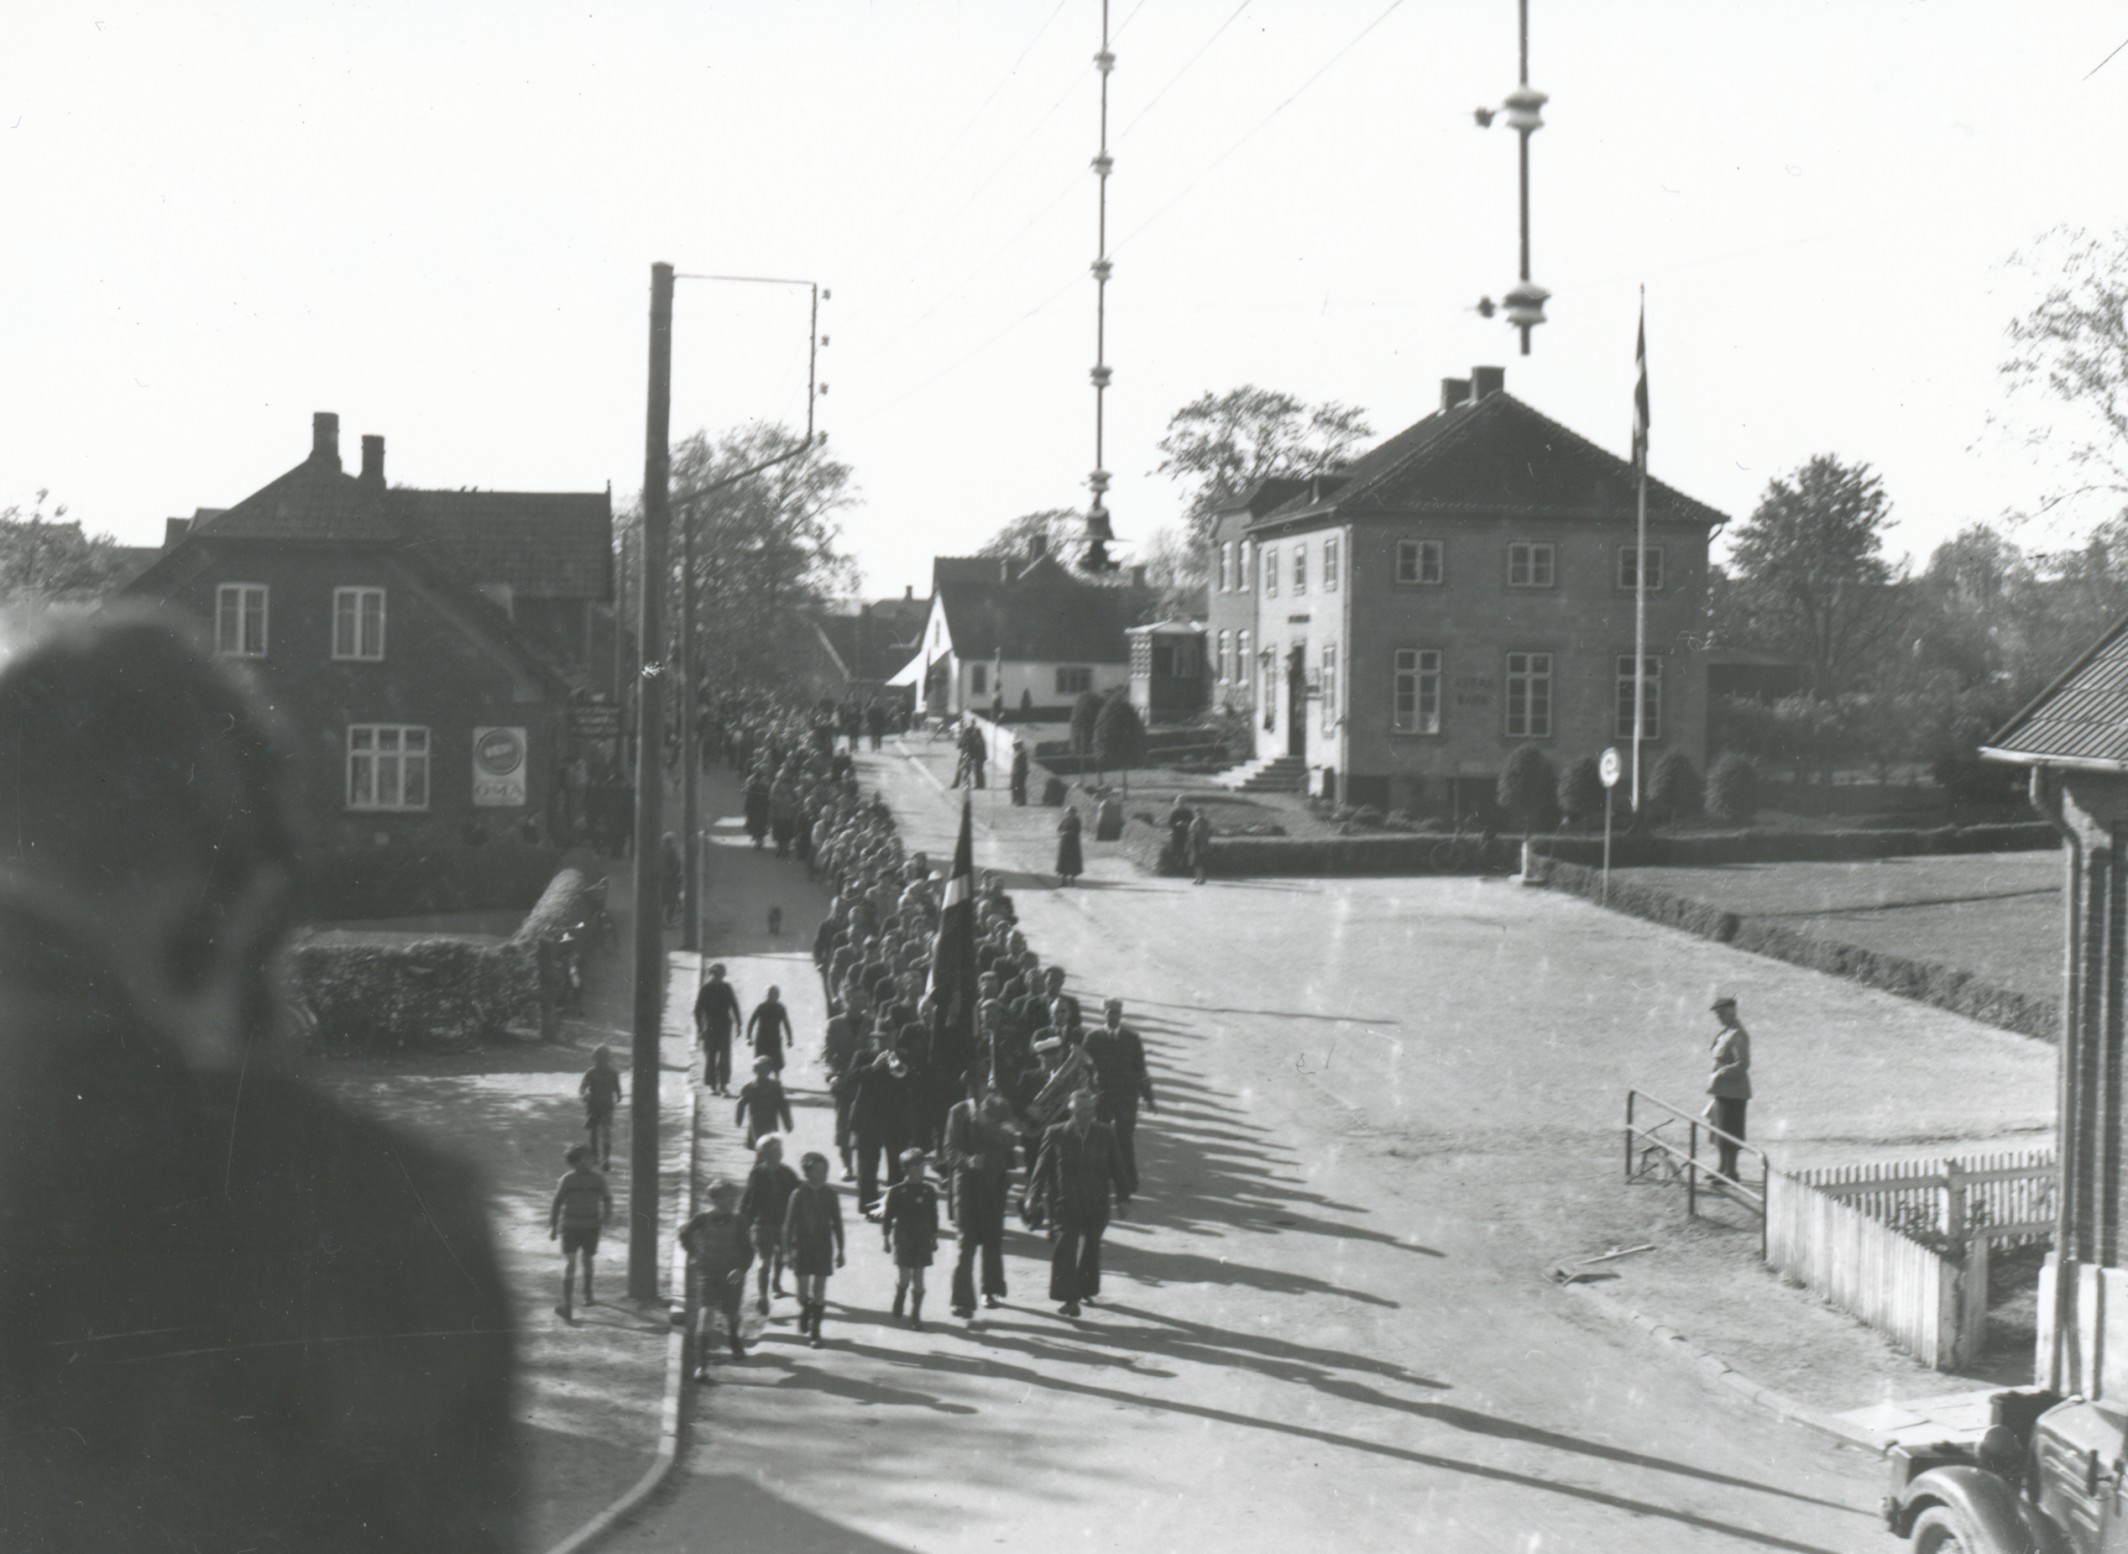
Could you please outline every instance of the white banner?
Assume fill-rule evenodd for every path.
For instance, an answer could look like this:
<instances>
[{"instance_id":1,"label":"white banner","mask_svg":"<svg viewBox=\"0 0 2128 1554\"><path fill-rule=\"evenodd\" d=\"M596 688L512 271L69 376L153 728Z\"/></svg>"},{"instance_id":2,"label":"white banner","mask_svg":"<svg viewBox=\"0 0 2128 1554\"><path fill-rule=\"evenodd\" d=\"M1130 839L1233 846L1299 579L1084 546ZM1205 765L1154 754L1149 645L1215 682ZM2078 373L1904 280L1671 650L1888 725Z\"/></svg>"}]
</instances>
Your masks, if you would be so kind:
<instances>
[{"instance_id":1,"label":"white banner","mask_svg":"<svg viewBox=\"0 0 2128 1554\"><path fill-rule=\"evenodd\" d=\"M524 807L527 801L528 739L525 727L474 727L472 734L472 803L479 807Z\"/></svg>"}]
</instances>

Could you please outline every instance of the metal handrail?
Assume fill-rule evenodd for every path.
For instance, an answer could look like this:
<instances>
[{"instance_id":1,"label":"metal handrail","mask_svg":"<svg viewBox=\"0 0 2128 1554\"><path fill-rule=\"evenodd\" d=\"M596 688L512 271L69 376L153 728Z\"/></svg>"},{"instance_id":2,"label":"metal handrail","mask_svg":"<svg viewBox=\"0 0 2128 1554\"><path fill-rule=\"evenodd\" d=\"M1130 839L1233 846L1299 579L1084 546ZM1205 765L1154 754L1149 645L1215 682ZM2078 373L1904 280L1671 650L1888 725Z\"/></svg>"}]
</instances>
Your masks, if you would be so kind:
<instances>
[{"instance_id":1,"label":"metal handrail","mask_svg":"<svg viewBox=\"0 0 2128 1554\"><path fill-rule=\"evenodd\" d=\"M1733 1144L1740 1153L1756 1157L1761 1167L1758 1188L1754 1192L1741 1178L1728 1180L1725 1190L1753 1204L1760 1212L1763 1243L1766 1183L1773 1170L1765 1153L1714 1125L1702 1115L1689 1113L1656 1097L1631 1089L1627 1090L1624 1134L1625 1180L1629 1183L1636 1179L1636 1157L1649 1148L1660 1150L1667 1156L1682 1163L1688 1202L1688 1216L1696 1217L1700 1165L1696 1153L1703 1132L1712 1142ZM1687 1124L1687 1142L1683 1149L1658 1132L1673 1119ZM1636 1122L1636 1105L1651 1106L1668 1115L1650 1128Z\"/></svg>"}]
</instances>

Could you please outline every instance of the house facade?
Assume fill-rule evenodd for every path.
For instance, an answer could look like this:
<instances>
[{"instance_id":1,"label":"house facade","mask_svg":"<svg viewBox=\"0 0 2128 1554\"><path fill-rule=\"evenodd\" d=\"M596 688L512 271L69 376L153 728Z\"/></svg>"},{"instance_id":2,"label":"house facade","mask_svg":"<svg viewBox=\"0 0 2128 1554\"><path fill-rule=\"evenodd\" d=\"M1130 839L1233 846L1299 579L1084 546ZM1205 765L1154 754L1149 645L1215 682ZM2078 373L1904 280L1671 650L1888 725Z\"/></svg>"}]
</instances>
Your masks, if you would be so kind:
<instances>
[{"instance_id":1,"label":"house facade","mask_svg":"<svg viewBox=\"0 0 2128 1554\"><path fill-rule=\"evenodd\" d=\"M1248 527L1260 518L1309 491L1311 482L1301 478L1269 477L1240 492L1214 514L1207 577L1206 638L1210 706L1232 713L1253 713L1256 706L1256 677L1253 671L1241 672L1236 665L1255 663L1260 637L1257 620L1255 555Z\"/></svg>"},{"instance_id":2,"label":"house facade","mask_svg":"<svg viewBox=\"0 0 2128 1554\"><path fill-rule=\"evenodd\" d=\"M1635 690L1636 481L1630 466L1505 393L1502 369L1478 368L1469 379L1445 380L1440 408L1359 459L1260 513L1223 515L1212 570L1214 695L1251 713L1257 756L1304 765L1310 790L1353 803L1434 813L1482 810L1510 750L1534 743L1561 768L1583 755L1632 746ZM1723 515L1652 480L1648 489L1645 764L1674 748L1705 764L1705 636L1709 538Z\"/></svg>"},{"instance_id":3,"label":"house facade","mask_svg":"<svg viewBox=\"0 0 2128 1554\"><path fill-rule=\"evenodd\" d=\"M342 470L335 415L315 416L310 457L235 506L174 529L165 550L125 591L184 609L208 625L216 652L252 670L301 743L301 779L315 836L325 846L415 845L555 835L565 818L565 769L577 754L568 710L612 671L600 656L613 651L610 499L605 494L421 492L386 487L382 438L365 437L360 474Z\"/></svg>"}]
</instances>

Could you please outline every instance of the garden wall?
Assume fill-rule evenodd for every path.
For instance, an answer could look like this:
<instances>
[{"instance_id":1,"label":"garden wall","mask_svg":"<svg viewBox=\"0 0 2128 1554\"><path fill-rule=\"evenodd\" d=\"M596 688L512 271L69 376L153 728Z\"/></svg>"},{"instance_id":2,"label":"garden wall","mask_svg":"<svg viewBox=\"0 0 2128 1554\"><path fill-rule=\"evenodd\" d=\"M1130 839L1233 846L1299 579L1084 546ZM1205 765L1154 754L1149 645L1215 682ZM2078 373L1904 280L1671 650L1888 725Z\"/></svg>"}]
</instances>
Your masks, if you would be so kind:
<instances>
[{"instance_id":1,"label":"garden wall","mask_svg":"<svg viewBox=\"0 0 2128 1554\"><path fill-rule=\"evenodd\" d=\"M1703 867L1751 863L1866 860L1891 857L2055 849L2061 838L2051 822L2037 822L1919 828L1876 828L1814 832L1751 830L1677 836L1654 832L1613 837L1613 867ZM1575 865L1600 868L1604 857L1602 836L1552 834L1534 839L1541 855Z\"/></svg>"}]
</instances>

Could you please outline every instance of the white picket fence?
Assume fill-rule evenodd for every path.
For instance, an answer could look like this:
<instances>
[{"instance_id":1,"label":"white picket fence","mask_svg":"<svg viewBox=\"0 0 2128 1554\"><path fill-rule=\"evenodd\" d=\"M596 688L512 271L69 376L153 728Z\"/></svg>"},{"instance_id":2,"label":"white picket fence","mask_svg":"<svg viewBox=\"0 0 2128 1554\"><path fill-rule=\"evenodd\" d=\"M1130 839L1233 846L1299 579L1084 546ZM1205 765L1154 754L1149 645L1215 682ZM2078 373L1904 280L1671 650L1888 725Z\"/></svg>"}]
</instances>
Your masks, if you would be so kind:
<instances>
[{"instance_id":1,"label":"white picket fence","mask_svg":"<svg viewBox=\"0 0 2128 1554\"><path fill-rule=\"evenodd\" d=\"M1768 1174L1766 1209L1766 1259L1770 1265L1876 1329L1934 1369L1953 1369L1976 1360L1985 1344L1989 1253L1992 1245L2043 1243L2052 1237L2053 1152L2042 1149L1950 1160L1892 1162Z\"/></svg>"}]
</instances>

